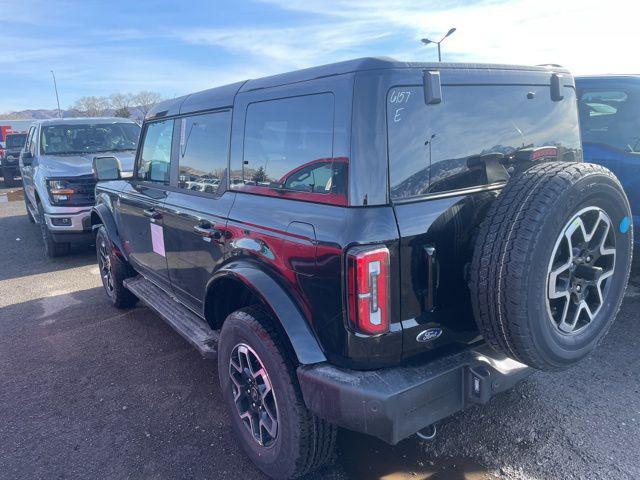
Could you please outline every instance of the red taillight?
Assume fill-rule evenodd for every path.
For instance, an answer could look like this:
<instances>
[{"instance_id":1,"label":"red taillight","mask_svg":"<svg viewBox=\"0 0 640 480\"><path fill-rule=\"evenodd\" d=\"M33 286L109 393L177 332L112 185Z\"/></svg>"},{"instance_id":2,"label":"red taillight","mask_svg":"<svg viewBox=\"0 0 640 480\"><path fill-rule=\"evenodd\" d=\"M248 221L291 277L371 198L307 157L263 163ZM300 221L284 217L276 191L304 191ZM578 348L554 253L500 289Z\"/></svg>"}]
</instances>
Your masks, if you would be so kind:
<instances>
[{"instance_id":1,"label":"red taillight","mask_svg":"<svg viewBox=\"0 0 640 480\"><path fill-rule=\"evenodd\" d=\"M347 284L349 320L353 328L360 333L371 335L386 333L389 329L389 250L385 247L366 248L357 247L347 253Z\"/></svg>"}]
</instances>

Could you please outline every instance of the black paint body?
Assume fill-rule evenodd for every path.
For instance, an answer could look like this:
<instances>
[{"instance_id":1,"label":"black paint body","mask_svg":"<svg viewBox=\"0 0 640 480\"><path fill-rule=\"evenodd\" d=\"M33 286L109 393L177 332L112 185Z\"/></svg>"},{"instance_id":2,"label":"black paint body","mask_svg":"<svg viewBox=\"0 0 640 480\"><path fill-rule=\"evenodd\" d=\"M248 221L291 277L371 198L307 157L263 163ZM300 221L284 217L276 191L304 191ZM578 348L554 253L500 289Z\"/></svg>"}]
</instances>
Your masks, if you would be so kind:
<instances>
[{"instance_id":1,"label":"black paint body","mask_svg":"<svg viewBox=\"0 0 640 480\"><path fill-rule=\"evenodd\" d=\"M110 234L119 238L123 254L136 269L211 324L206 305L211 294L215 304L216 286L223 277L245 283L269 305L282 324L302 364L326 359L338 366L364 370L396 365L408 359L444 355L481 340L473 320L466 277L479 224L504 182L423 194L393 201L390 196L388 134L390 90L400 87L422 87L424 70L439 70L442 84L442 106L447 104L447 88L483 85L521 87L524 93L534 88L538 97L549 92L552 73L559 69L451 64L408 64L385 59L363 59L240 83L164 102L151 112L144 125L138 155L139 160L147 126L159 119L176 119L173 139L179 138L179 118L201 112L232 111L228 167L217 193L193 192L178 188L178 145L172 147L170 180L164 185L136 178L98 184L97 203L108 205L99 214L113 216ZM332 157L348 159L348 192L345 204L320 203L283 193L263 195L241 189L230 179L233 172L243 168L244 131L247 109L252 103L282 98L331 93L334 103ZM391 298L390 332L377 336L366 336L353 332L346 316L345 253L352 245L383 244L390 250ZM581 158L574 95L569 97L564 115L577 132L566 145L551 137L574 158ZM149 223L163 227L165 257L153 252ZM417 342L416 337L427 328L441 328L444 334L430 342ZM200 224L220 231L220 239L204 239L193 231ZM277 300L261 289L279 288L287 301ZM574 91L573 78L562 70L565 91ZM289 300L293 304L304 327L292 321ZM429 108L420 97L421 108ZM505 145L514 149L524 145Z\"/></svg>"}]
</instances>

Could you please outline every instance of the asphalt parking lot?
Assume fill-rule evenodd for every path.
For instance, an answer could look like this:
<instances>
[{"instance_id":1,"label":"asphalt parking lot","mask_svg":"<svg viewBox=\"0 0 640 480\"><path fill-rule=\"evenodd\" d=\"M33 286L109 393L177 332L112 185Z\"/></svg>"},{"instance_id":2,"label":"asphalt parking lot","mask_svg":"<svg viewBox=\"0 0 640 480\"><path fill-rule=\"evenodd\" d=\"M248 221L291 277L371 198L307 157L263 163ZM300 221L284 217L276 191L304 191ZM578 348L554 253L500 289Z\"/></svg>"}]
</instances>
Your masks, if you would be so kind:
<instances>
[{"instance_id":1,"label":"asphalt parking lot","mask_svg":"<svg viewBox=\"0 0 640 480\"><path fill-rule=\"evenodd\" d=\"M237 446L217 386L216 362L204 359L148 309L140 307L127 311L113 310L103 293L92 248L78 248L69 256L51 261L44 256L37 226L27 221L20 189L0 189L0 479L179 478L262 478ZM409 439L394 448L357 434L341 432L336 460L318 478L341 479L571 479L640 479L640 350L637 345L640 334L640 273L635 274L618 320L601 346L590 358L572 370L558 374L539 373L485 406L472 408L441 424L437 440L427 443Z\"/></svg>"}]
</instances>

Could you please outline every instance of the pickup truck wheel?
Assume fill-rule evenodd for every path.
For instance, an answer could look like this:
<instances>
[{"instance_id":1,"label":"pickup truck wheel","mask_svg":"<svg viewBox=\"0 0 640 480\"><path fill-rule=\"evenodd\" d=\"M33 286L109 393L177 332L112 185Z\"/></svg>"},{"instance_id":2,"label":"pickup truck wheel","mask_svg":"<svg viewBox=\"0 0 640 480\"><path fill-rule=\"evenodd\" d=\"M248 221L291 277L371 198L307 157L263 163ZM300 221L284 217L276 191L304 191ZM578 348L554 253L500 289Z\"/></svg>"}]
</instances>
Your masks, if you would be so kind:
<instances>
[{"instance_id":1,"label":"pickup truck wheel","mask_svg":"<svg viewBox=\"0 0 640 480\"><path fill-rule=\"evenodd\" d=\"M311 472L322 466L332 457L335 447L337 428L314 415L306 409L298 384L294 364L290 359L278 334L270 326L270 318L258 307L250 307L233 312L226 320L222 329L218 355L218 372L223 397L228 409L233 427L244 451L258 468L272 478L296 478Z\"/></svg>"},{"instance_id":2,"label":"pickup truck wheel","mask_svg":"<svg viewBox=\"0 0 640 480\"><path fill-rule=\"evenodd\" d=\"M541 370L560 370L573 365L591 352L604 336L613 322L622 302L630 273L633 240L630 207L622 187L614 175L603 167L585 163L568 163L552 162L538 165L513 178L495 201L482 224L471 267L470 288L475 317L482 334L494 348L523 363Z\"/></svg>"},{"instance_id":3,"label":"pickup truck wheel","mask_svg":"<svg viewBox=\"0 0 640 480\"><path fill-rule=\"evenodd\" d=\"M101 225L98 230L96 237L96 245L98 265L99 271L103 285L108 296L114 306L120 309L128 308L134 306L138 299L124 285L124 280L132 276L131 271L127 264L115 254L112 245L105 228Z\"/></svg>"},{"instance_id":4,"label":"pickup truck wheel","mask_svg":"<svg viewBox=\"0 0 640 480\"><path fill-rule=\"evenodd\" d=\"M45 254L51 258L59 257L68 254L70 250L70 244L67 242L56 242L53 237L47 225L42 205L39 202L38 207L38 221L45 249Z\"/></svg>"},{"instance_id":5,"label":"pickup truck wheel","mask_svg":"<svg viewBox=\"0 0 640 480\"><path fill-rule=\"evenodd\" d=\"M13 170L6 168L2 171L3 178L3 182L5 187L12 187L14 184L14 179Z\"/></svg>"}]
</instances>

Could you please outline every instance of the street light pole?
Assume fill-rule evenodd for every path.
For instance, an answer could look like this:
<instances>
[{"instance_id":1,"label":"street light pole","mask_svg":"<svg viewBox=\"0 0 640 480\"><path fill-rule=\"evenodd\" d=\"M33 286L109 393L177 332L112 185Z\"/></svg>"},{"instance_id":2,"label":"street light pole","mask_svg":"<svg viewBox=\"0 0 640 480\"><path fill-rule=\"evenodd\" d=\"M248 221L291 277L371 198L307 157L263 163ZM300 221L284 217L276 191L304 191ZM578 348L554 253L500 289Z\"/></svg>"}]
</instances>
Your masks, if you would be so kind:
<instances>
[{"instance_id":1,"label":"street light pole","mask_svg":"<svg viewBox=\"0 0 640 480\"><path fill-rule=\"evenodd\" d=\"M51 72L53 78L55 94L56 94L57 107L58 113L59 118L62 118L59 100L56 78L53 70L49 71Z\"/></svg>"},{"instance_id":2,"label":"street light pole","mask_svg":"<svg viewBox=\"0 0 640 480\"><path fill-rule=\"evenodd\" d=\"M424 38L421 40L423 44L427 45L435 43L437 45L438 55L438 62L442 62L441 51L441 43L448 37L456 31L456 28L451 28L444 36L440 41L433 41L427 38Z\"/></svg>"}]
</instances>

